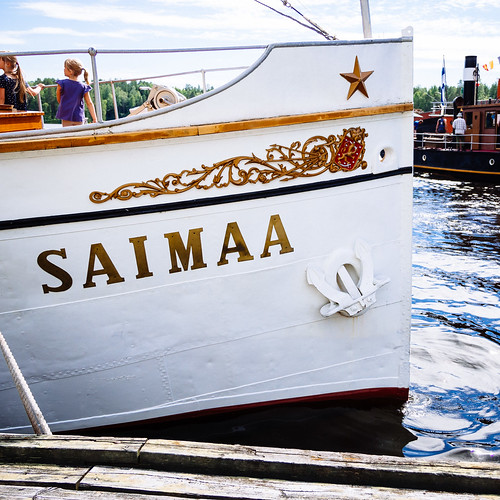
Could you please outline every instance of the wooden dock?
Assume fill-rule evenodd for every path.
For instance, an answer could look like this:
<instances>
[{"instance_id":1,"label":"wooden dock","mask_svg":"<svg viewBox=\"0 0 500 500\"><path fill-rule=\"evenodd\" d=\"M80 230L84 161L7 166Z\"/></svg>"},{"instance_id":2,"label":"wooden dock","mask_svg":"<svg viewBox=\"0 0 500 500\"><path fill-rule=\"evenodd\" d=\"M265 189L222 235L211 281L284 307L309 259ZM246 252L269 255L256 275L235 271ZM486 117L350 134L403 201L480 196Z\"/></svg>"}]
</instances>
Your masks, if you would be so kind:
<instances>
[{"instance_id":1,"label":"wooden dock","mask_svg":"<svg viewBox=\"0 0 500 500\"><path fill-rule=\"evenodd\" d=\"M500 464L488 462L448 462L357 454L187 442L152 439L69 436L43 436L0 434L0 499L122 499L126 500L179 498L200 499L368 499L475 499L500 498Z\"/></svg>"}]
</instances>

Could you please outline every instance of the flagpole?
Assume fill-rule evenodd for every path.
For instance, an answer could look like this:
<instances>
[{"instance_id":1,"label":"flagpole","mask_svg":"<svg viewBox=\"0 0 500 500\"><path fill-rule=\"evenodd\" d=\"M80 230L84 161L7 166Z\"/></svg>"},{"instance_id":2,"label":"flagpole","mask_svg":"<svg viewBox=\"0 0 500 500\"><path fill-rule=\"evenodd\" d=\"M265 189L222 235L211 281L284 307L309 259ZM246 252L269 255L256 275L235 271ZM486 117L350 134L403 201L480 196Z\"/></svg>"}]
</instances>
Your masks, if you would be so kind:
<instances>
[{"instance_id":1,"label":"flagpole","mask_svg":"<svg viewBox=\"0 0 500 500\"><path fill-rule=\"evenodd\" d=\"M443 54L443 63L441 75L441 115L444 115L446 111L446 77L445 62L445 58Z\"/></svg>"}]
</instances>

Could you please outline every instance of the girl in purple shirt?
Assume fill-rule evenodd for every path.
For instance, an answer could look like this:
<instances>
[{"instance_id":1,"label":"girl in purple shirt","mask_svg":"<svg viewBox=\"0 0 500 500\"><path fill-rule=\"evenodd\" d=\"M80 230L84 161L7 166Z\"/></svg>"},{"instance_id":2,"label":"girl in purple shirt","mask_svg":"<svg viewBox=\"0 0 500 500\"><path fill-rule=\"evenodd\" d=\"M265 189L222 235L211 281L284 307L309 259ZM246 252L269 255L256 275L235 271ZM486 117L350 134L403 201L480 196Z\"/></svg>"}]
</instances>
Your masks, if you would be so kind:
<instances>
[{"instance_id":1,"label":"girl in purple shirt","mask_svg":"<svg viewBox=\"0 0 500 500\"><path fill-rule=\"evenodd\" d=\"M76 59L67 59L64 64L64 75L69 78L62 80L58 80L57 95L59 107L55 118L62 119L62 126L82 125L84 122L84 100L88 108L94 123L96 123L97 119L94 106L89 94L91 88L88 81L88 73L83 67L82 63ZM83 70L85 83L77 81Z\"/></svg>"}]
</instances>

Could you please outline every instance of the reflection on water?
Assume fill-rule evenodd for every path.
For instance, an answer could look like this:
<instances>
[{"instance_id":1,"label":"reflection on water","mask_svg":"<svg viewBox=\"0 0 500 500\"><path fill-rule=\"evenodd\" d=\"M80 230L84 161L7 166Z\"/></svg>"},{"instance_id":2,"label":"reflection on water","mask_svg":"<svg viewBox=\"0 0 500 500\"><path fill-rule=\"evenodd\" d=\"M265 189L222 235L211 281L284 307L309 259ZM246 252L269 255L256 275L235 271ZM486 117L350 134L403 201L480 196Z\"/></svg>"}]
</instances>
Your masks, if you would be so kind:
<instances>
[{"instance_id":1,"label":"reflection on water","mask_svg":"<svg viewBox=\"0 0 500 500\"><path fill-rule=\"evenodd\" d=\"M500 308L500 195L497 187L452 181L434 180L417 176L414 183L414 233L411 375L410 400L406 406L403 424L418 437L403 448L405 456L421 456L452 457L462 459L500 460Z\"/></svg>"},{"instance_id":2,"label":"reflection on water","mask_svg":"<svg viewBox=\"0 0 500 500\"><path fill-rule=\"evenodd\" d=\"M410 399L403 409L383 401L369 401L365 403L300 405L269 409L261 409L181 423L166 423L122 430L121 435L226 443L379 454L500 461L500 195L496 187L449 181L439 181L417 176L414 183L414 241L411 375ZM114 428L110 434L119 435Z\"/></svg>"},{"instance_id":3,"label":"reflection on water","mask_svg":"<svg viewBox=\"0 0 500 500\"><path fill-rule=\"evenodd\" d=\"M112 429L109 434L114 436L141 437L246 445L331 451L344 451L373 454L402 456L402 448L416 437L402 425L403 416L400 402L375 400L344 403L319 403L284 405L279 407L267 407L176 422L175 421L136 428Z\"/></svg>"}]
</instances>

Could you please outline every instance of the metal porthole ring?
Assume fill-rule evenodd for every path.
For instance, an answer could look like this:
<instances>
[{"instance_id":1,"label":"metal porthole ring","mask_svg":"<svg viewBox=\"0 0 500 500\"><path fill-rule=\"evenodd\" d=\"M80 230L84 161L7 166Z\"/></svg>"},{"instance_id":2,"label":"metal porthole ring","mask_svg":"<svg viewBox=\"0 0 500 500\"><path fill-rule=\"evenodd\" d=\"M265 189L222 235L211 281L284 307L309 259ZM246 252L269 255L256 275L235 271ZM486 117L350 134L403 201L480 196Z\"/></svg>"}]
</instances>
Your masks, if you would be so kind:
<instances>
[{"instance_id":1,"label":"metal porthole ring","mask_svg":"<svg viewBox=\"0 0 500 500\"><path fill-rule=\"evenodd\" d=\"M424 153L421 158L423 159L421 160L425 162L426 160L426 156Z\"/></svg>"},{"instance_id":2,"label":"metal porthole ring","mask_svg":"<svg viewBox=\"0 0 500 500\"><path fill-rule=\"evenodd\" d=\"M492 166L495 164L495 159L493 158L492 157L489 161L489 165Z\"/></svg>"}]
</instances>

